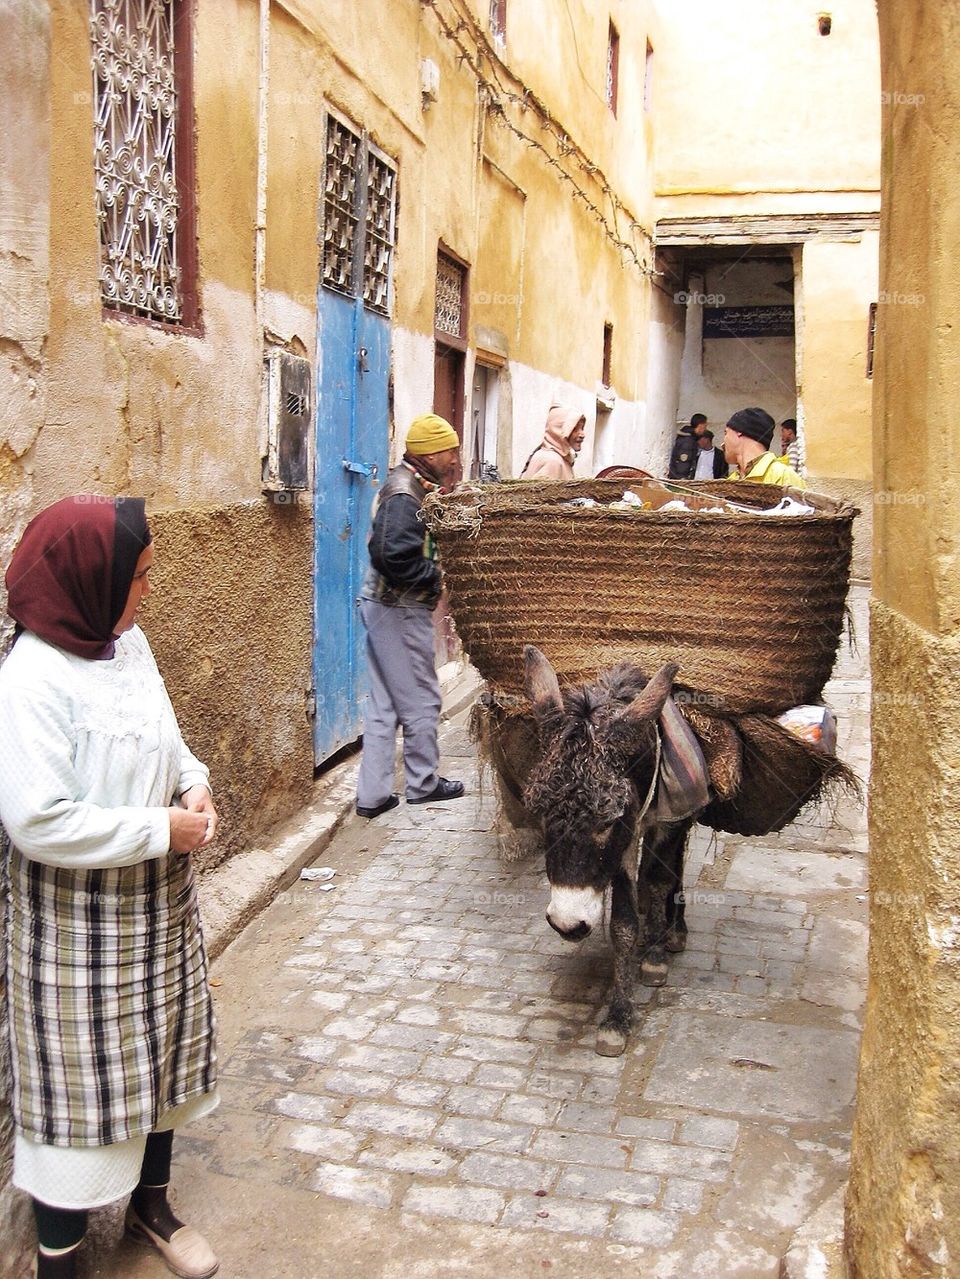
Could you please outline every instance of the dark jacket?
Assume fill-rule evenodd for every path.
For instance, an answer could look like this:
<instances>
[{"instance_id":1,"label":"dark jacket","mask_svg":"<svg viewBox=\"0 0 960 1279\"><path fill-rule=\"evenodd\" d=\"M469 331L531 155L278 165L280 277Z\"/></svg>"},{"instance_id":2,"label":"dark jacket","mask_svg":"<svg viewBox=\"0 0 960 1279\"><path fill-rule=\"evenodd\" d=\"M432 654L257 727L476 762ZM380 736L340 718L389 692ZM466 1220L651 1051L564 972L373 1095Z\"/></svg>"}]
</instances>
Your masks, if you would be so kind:
<instances>
[{"instance_id":1,"label":"dark jacket","mask_svg":"<svg viewBox=\"0 0 960 1279\"><path fill-rule=\"evenodd\" d=\"M677 435L671 455L668 471L668 479L689 480L693 478L696 469L698 449L696 436L691 428L685 428Z\"/></svg>"},{"instance_id":2,"label":"dark jacket","mask_svg":"<svg viewBox=\"0 0 960 1279\"><path fill-rule=\"evenodd\" d=\"M442 577L432 536L417 516L426 494L438 487L422 477L407 463L401 462L389 475L376 500L368 545L370 564L361 591L362 598L372 599L389 606L435 608L442 588Z\"/></svg>"}]
</instances>

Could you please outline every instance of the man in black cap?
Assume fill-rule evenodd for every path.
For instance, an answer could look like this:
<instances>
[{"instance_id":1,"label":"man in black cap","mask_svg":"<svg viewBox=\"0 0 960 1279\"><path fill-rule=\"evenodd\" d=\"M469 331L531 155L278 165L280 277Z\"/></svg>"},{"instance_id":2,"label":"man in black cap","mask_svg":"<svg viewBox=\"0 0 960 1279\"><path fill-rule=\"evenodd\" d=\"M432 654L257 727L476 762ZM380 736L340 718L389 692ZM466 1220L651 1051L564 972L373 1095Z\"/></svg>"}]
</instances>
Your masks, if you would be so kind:
<instances>
[{"instance_id":1,"label":"man in black cap","mask_svg":"<svg viewBox=\"0 0 960 1279\"><path fill-rule=\"evenodd\" d=\"M707 417L701 413L694 413L691 418L689 425L684 425L677 435L672 451L668 471L668 479L689 480L694 478L698 457L698 440L707 427Z\"/></svg>"},{"instance_id":2,"label":"man in black cap","mask_svg":"<svg viewBox=\"0 0 960 1279\"><path fill-rule=\"evenodd\" d=\"M714 447L714 437L713 432L707 429L697 438L698 452L696 468L693 476L693 480L709 480L726 478L728 474L728 468L722 449Z\"/></svg>"},{"instance_id":3,"label":"man in black cap","mask_svg":"<svg viewBox=\"0 0 960 1279\"><path fill-rule=\"evenodd\" d=\"M774 419L761 407L739 409L727 422L723 443L725 458L736 470L730 477L748 479L752 481L801 488L807 487L796 471L775 456L770 449L775 427Z\"/></svg>"}]
</instances>

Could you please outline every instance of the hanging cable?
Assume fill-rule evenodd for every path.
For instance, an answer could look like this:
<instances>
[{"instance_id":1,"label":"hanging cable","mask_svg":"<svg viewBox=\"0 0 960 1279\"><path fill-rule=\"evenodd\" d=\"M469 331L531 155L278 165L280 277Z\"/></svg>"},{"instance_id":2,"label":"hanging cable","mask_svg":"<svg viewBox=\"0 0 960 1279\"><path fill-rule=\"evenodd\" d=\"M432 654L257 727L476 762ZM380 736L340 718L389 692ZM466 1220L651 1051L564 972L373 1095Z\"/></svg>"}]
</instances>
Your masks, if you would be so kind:
<instances>
[{"instance_id":1,"label":"hanging cable","mask_svg":"<svg viewBox=\"0 0 960 1279\"><path fill-rule=\"evenodd\" d=\"M598 223L609 242L628 257L642 274L653 277L657 274L646 261L636 243L623 238L619 225L619 215L625 217L632 237L642 236L648 248L651 236L613 189L602 170L559 123L544 102L513 72L503 63L487 35L469 11L460 9L456 0L448 0L456 18L452 22L441 10L439 0L421 0L422 6L432 10L442 35L456 47L461 64L467 65L481 89L483 106L490 115L523 143L536 150L572 189L573 198L580 201ZM538 118L542 129L549 134L561 158L575 163L579 170L594 182L609 203L609 216L544 143L516 124L507 115L507 105L519 108L521 116L531 109ZM501 78L503 71L515 87L508 87ZM469 32L472 47L468 47L462 36ZM484 63L489 65L489 74L484 70Z\"/></svg>"}]
</instances>

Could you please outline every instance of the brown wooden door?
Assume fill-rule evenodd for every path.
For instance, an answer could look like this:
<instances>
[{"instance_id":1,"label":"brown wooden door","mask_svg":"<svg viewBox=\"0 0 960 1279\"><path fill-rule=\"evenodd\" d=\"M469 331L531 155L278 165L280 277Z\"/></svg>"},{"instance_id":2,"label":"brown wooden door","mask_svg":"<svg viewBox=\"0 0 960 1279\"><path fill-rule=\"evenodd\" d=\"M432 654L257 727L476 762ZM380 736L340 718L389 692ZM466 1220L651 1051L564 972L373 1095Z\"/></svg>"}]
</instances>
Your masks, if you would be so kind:
<instances>
[{"instance_id":1,"label":"brown wooden door","mask_svg":"<svg viewBox=\"0 0 960 1279\"><path fill-rule=\"evenodd\" d=\"M464 351L436 342L435 358L434 412L448 420L456 431L462 448L464 400ZM445 590L434 614L435 649L438 665L453 660L460 655L461 647L449 609ZM462 455L457 477L458 482L464 473Z\"/></svg>"}]
</instances>

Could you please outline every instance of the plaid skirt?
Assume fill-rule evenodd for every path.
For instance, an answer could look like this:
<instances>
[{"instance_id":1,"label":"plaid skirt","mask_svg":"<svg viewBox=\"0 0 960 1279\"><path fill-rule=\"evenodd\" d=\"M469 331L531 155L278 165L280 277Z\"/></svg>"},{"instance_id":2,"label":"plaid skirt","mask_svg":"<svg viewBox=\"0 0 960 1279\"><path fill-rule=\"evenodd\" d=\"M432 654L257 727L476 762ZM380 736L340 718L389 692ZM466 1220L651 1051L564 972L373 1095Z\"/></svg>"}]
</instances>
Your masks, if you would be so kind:
<instances>
[{"instance_id":1,"label":"plaid skirt","mask_svg":"<svg viewBox=\"0 0 960 1279\"><path fill-rule=\"evenodd\" d=\"M7 983L13 1076L12 1113L19 1133L52 1146L105 1146L150 1133L169 1109L214 1090L216 1083L215 1025L197 903L197 889L189 858L173 855L122 868L74 871L30 861L11 846L8 864L7 939Z\"/></svg>"}]
</instances>

